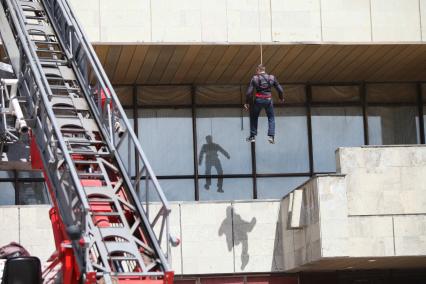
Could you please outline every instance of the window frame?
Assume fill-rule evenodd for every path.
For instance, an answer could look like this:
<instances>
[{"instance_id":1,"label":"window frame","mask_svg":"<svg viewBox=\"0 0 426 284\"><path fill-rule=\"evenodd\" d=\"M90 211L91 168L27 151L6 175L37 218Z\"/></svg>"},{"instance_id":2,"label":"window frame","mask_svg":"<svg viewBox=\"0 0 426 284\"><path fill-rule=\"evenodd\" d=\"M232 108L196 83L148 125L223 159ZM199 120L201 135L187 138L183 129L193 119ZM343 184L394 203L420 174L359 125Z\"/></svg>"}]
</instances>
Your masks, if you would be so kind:
<instances>
[{"instance_id":1,"label":"window frame","mask_svg":"<svg viewBox=\"0 0 426 284\"><path fill-rule=\"evenodd\" d=\"M309 171L301 173L274 173L268 174L262 173L258 173L256 169L256 149L252 143L250 152L252 173L244 174L233 174L211 175L211 178L252 178L252 183L251 194L253 199L258 199L257 186L257 178L263 178L290 177L311 177L318 174L328 174L332 172L317 172L314 170L312 128L312 107L362 107L364 138L364 145L369 145L368 120L368 107L373 106L416 106L416 112L419 118L419 123L420 143L425 145L425 129L426 95L426 87L425 82L340 82L326 83L296 83L287 85L303 85L305 90L303 103L290 103L282 105L276 103L275 108L283 108L302 107L306 108L306 118L308 137ZM191 88L191 103L180 105L161 104L155 105L141 105L138 101L137 97L142 87L147 85L118 85L115 87L129 87L133 88L132 95L133 106L124 106L124 109L129 110L133 115L129 119L133 120L135 134L138 135L139 124L138 119L138 112L142 109L146 108L153 109L159 108L182 109L187 109L191 110L192 128L193 158L194 173L190 175L161 175L156 177L160 180L175 179L191 179L194 183L194 191L195 201L200 200L199 180L207 177L199 173L198 162L197 113L198 109L209 108L242 108L243 101L239 104L196 104L197 85L182 84ZM369 103L367 99L367 88L368 84L376 84L379 83L391 84L400 83L410 83L416 85L417 95L417 102L407 103ZM347 102L326 101L316 102L312 100L312 86L358 86L359 94L359 101ZM19 182L43 182L44 178L25 178L19 177L15 170L14 176L10 178L0 178L0 182L10 182L14 183L15 189L15 204L19 206L19 192L16 190ZM138 172L140 165L135 160L135 172Z\"/></svg>"}]
</instances>

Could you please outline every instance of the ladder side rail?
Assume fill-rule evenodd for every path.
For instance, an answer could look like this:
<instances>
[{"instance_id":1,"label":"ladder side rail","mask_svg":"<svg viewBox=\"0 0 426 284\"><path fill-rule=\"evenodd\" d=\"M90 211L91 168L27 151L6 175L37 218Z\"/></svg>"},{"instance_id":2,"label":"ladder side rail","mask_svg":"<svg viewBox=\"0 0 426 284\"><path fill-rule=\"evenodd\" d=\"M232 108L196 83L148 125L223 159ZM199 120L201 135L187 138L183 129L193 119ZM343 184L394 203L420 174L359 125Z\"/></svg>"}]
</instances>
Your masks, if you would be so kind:
<instances>
[{"instance_id":1,"label":"ladder side rail","mask_svg":"<svg viewBox=\"0 0 426 284\"><path fill-rule=\"evenodd\" d=\"M11 13L14 23L18 20L19 26L15 24L16 29L23 49L22 53L22 58L26 58L29 63L25 65L29 71L28 74L33 74L33 84L30 84L31 92L26 93L29 97L28 101L35 103L29 107L38 110L45 110L35 115L35 120L39 127L36 127L36 138L38 134L39 140L45 143L38 143L38 146L43 145L49 150L51 159L46 159L43 161L46 174L48 174L49 182L52 182L60 214L64 223L68 228L73 229L77 228L83 235L88 233L92 234L97 240L101 239L100 233L97 229L89 215L90 208L82 186L73 163L69 154L61 132L57 125L55 116L49 103L49 99L52 95L51 90L42 69L41 64L35 51L33 46L29 40L29 35L26 30L21 9L14 0L2 0L7 2L11 11L17 14ZM85 266L92 266L89 260L87 262L88 249L82 247L78 240L72 240L72 245L80 271L85 271ZM100 259L106 272L110 270L109 264L106 258L106 249L102 243L94 242L89 247L95 247L100 253ZM53 155L57 150L61 151L62 159L55 159ZM66 168L60 172L58 166L59 163L63 164ZM40 129L45 132L45 136L44 140L39 137L43 135L37 129ZM39 92L35 92L34 86L37 86ZM58 175L52 175L55 171ZM32 94L39 94L37 97Z\"/></svg>"},{"instance_id":2,"label":"ladder side rail","mask_svg":"<svg viewBox=\"0 0 426 284\"><path fill-rule=\"evenodd\" d=\"M82 29L80 24L69 4L69 1L59 0L47 0L45 2L56 3L66 11L61 11L63 15L68 15L63 19L67 19L66 22L72 25L61 31L70 32L68 33L74 32L76 36L71 36L68 38L74 38L76 42L68 41L68 44L67 49L73 51L72 56L74 58L78 58L79 53L75 54L76 46L81 46L84 53L88 59L98 83L108 99L105 105L110 101L113 105L112 109L117 109L118 112L125 125L132 142L137 149L138 154L140 155L141 161L146 168L149 177L153 179L153 183L156 189L160 189L158 195L165 208L166 211L170 211L170 207L158 181L133 129L129 122L124 110L121 105L117 96L91 44L87 39L88 38ZM101 108L98 113L103 113L107 110ZM59 36L63 36L61 32ZM108 128L108 134L110 131Z\"/></svg>"},{"instance_id":3,"label":"ladder side rail","mask_svg":"<svg viewBox=\"0 0 426 284\"><path fill-rule=\"evenodd\" d=\"M61 133L56 123L52 109L49 106L49 99L50 89L46 87L45 78L39 74L43 74L40 63L31 45L28 41L29 36L25 28L20 9L14 1L8 0L2 0L3 7L7 7L9 12L9 25L14 27L19 43L22 77L19 86L19 90L27 99L29 110L33 110L31 119L35 120L34 127L37 144L40 148L41 155L45 171L54 188L55 199L59 204L59 209L64 222L67 227L76 226L83 232L87 222L86 218L89 207L77 175ZM84 250L75 242L74 249L79 267L83 268Z\"/></svg>"},{"instance_id":4,"label":"ladder side rail","mask_svg":"<svg viewBox=\"0 0 426 284\"><path fill-rule=\"evenodd\" d=\"M50 15L50 19L54 24L55 28L59 29L58 35L66 49L70 54L74 61L87 61L96 80L100 88L106 96L106 101L103 106L98 102L95 101L90 89L89 81L86 70L81 70L80 64L73 64L80 82L83 81L83 90L93 111L102 118L107 116L108 120L102 120L95 116L98 123L103 126L101 128L104 135L111 136L112 117L107 115L108 109L110 105L118 111L119 117L125 126L125 134L116 141L112 148L115 157L121 169L125 169L124 163L115 146L120 144L127 134L130 138L129 141L136 150L137 158L141 161L146 174L144 178L151 181L161 202L161 207L157 213L163 215L165 226L166 224L165 239L169 250L169 245L168 241L170 232L168 219L170 211L170 207L166 198L140 144L114 91L91 45L84 34L67 1L46 0L46 9ZM124 175L126 183L139 211L143 215L144 210L138 201L139 199L131 183L130 178ZM158 239L150 227L146 216L142 216L150 234ZM140 180L136 180L134 186L139 186ZM165 263L163 256L160 254L160 259ZM65 22L59 22L59 20L65 20ZM158 248L157 244L153 245Z\"/></svg>"},{"instance_id":5,"label":"ladder side rail","mask_svg":"<svg viewBox=\"0 0 426 284\"><path fill-rule=\"evenodd\" d=\"M0 33L2 40L3 45L5 45L8 56L15 72L16 77L19 78L20 74L21 74L20 65L21 65L20 61L20 57L19 50L14 39L12 31L7 20L5 12L3 6L1 6L0 9Z\"/></svg>"},{"instance_id":6,"label":"ladder side rail","mask_svg":"<svg viewBox=\"0 0 426 284\"><path fill-rule=\"evenodd\" d=\"M44 105L45 106L49 106L49 98L52 94L45 76L38 76L43 73L41 65L35 52L30 43L25 41L28 41L29 36L25 29L23 22L22 15L16 11L20 9L16 4L16 2L9 0L5 0L8 4L9 8L13 8L11 15L14 21L18 20L20 26L17 31L23 50L23 55L28 59L26 63L30 65L30 69L33 74L34 82L39 87L40 97ZM60 130L57 124L53 111L50 107L46 107L45 110L51 124L53 132L57 138L57 142L64 156L65 161L69 168L72 179L79 194L79 196L84 197L85 195L76 171L74 167L69 165L73 165L72 160L69 154ZM89 206L85 197L80 199L83 204L85 209L89 209ZM35 72L36 69L39 72Z\"/></svg>"}]
</instances>

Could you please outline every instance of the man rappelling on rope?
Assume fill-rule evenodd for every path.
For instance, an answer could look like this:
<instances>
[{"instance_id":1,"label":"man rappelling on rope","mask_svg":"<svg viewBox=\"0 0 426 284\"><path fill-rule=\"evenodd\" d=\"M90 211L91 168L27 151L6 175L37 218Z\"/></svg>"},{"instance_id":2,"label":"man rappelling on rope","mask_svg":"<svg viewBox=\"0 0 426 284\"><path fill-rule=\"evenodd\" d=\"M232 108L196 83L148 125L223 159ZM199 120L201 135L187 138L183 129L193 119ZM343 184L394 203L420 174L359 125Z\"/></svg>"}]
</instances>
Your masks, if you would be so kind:
<instances>
[{"instance_id":1,"label":"man rappelling on rope","mask_svg":"<svg viewBox=\"0 0 426 284\"><path fill-rule=\"evenodd\" d=\"M256 69L256 73L252 78L246 93L246 102L243 109L248 110L250 107L250 135L247 139L248 142L255 142L255 137L257 133L258 120L260 112L264 107L268 118L268 140L271 144L275 144L275 122L273 104L272 95L271 91L273 86L277 90L281 103L284 102L283 93L283 88L278 82L275 76L266 73L264 65L258 65ZM253 90L256 90L255 96L253 98Z\"/></svg>"}]
</instances>

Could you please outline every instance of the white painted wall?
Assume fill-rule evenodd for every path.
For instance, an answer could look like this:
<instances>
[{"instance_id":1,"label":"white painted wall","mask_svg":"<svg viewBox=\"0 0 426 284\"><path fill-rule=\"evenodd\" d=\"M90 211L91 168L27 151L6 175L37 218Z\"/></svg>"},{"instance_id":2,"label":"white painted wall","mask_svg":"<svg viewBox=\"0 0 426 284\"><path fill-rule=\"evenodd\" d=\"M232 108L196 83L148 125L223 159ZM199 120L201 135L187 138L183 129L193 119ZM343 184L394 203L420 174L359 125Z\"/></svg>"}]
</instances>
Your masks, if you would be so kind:
<instances>
[{"instance_id":1,"label":"white painted wall","mask_svg":"<svg viewBox=\"0 0 426 284\"><path fill-rule=\"evenodd\" d=\"M425 38L426 28L425 14L426 10L425 0L234 0L230 1L222 0L120 0L71 0L72 5L90 38L93 42L110 43L132 43L136 42L169 43L202 43L227 42L231 43L278 42L286 43L301 42L418 42Z\"/></svg>"}]
</instances>

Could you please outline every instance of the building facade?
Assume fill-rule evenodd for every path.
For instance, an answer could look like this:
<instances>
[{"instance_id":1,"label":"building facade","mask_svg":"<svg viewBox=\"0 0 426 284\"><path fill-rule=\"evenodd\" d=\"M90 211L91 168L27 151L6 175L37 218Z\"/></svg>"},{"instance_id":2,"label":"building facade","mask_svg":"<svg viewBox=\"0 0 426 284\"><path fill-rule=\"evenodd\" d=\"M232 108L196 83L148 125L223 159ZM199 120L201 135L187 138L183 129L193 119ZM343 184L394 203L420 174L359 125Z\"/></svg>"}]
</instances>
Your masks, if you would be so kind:
<instances>
[{"instance_id":1,"label":"building facade","mask_svg":"<svg viewBox=\"0 0 426 284\"><path fill-rule=\"evenodd\" d=\"M125 109L167 197L173 204L174 231L182 238L182 245L174 249L173 264L179 279L188 283L290 283L299 276L306 283L316 283L314 279L324 278L324 283L358 283L364 279L370 283L392 283L401 279L419 279L425 276L417 269L426 267L426 240L425 163L424 149L426 126L426 49L424 42L426 35L426 2L422 0L249 0L221 1L123 0L119 2L110 0L71 1ZM17 239L46 259L49 253L43 243L27 237L29 228L45 236L49 231L47 209L49 201L40 172L14 168L0 172L0 212L16 224L11 235L0 237L2 243ZM249 134L249 114L242 110L247 86L254 69L261 62L284 86L285 104L275 104L277 130L275 146L266 141L266 118L262 116L259 122L259 134L254 145L244 141ZM125 164L135 173L139 166L130 154ZM323 214L337 215L331 222L318 219ZM402 179L394 181L390 176L392 171ZM337 198L334 204L320 198ZM147 200L146 192L140 192L140 199ZM350 164L352 158L358 161L357 167ZM365 228L376 227L384 229L371 231ZM364 239L374 239L377 243L369 243ZM320 211L330 206L336 210ZM372 247L370 252L358 247ZM408 224L419 224L413 230ZM334 230L344 224L346 229ZM326 193L331 188L338 192Z\"/></svg>"}]
</instances>

